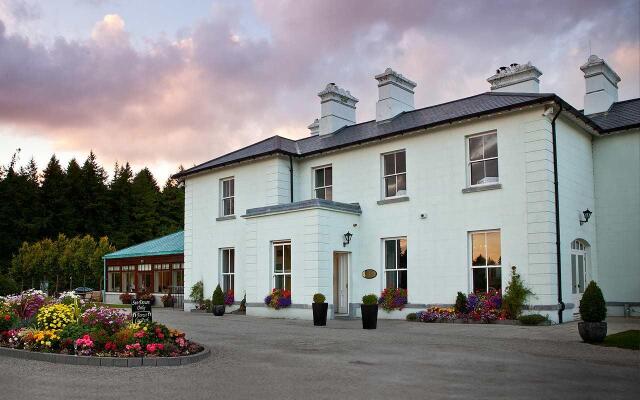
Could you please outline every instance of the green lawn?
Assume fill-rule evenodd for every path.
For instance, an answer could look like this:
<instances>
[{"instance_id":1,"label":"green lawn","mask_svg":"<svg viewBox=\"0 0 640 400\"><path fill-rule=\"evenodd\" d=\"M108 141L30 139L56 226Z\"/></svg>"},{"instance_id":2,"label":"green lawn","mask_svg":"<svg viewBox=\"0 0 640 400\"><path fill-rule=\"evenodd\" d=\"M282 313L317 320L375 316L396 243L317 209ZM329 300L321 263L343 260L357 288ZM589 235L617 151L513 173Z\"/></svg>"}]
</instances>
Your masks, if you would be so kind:
<instances>
[{"instance_id":1,"label":"green lawn","mask_svg":"<svg viewBox=\"0 0 640 400\"><path fill-rule=\"evenodd\" d=\"M629 330L606 336L603 344L604 346L615 347L636 350L640 350L640 330Z\"/></svg>"}]
</instances>

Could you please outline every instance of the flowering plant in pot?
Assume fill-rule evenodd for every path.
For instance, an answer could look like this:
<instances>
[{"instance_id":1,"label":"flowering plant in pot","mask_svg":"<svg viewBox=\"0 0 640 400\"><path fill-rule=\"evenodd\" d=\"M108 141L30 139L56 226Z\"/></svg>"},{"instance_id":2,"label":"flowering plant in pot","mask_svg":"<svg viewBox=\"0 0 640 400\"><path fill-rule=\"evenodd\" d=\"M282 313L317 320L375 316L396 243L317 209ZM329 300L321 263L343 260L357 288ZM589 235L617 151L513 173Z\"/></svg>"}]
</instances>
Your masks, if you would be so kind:
<instances>
[{"instance_id":1,"label":"flowering plant in pot","mask_svg":"<svg viewBox=\"0 0 640 400\"><path fill-rule=\"evenodd\" d=\"M595 282L591 280L585 291L580 302L579 310L582 321L578 325L579 334L583 340L588 343L597 343L601 342L605 339L607 332L607 323L603 322L606 317L607 312L604 298L601 290Z\"/></svg>"},{"instance_id":2,"label":"flowering plant in pot","mask_svg":"<svg viewBox=\"0 0 640 400\"><path fill-rule=\"evenodd\" d=\"M363 329L376 329L377 325L378 305L378 297L374 294L369 294L362 297L361 312Z\"/></svg>"},{"instance_id":3,"label":"flowering plant in pot","mask_svg":"<svg viewBox=\"0 0 640 400\"><path fill-rule=\"evenodd\" d=\"M280 289L274 288L270 294L264 298L264 302L267 307L273 308L277 310L283 308L288 308L291 304L291 291L284 289Z\"/></svg>"},{"instance_id":4,"label":"flowering plant in pot","mask_svg":"<svg viewBox=\"0 0 640 400\"><path fill-rule=\"evenodd\" d=\"M313 302L312 306L313 314L314 326L325 326L326 324L327 315L328 307L328 303L325 302L326 298L322 293L316 293L313 297Z\"/></svg>"},{"instance_id":5,"label":"flowering plant in pot","mask_svg":"<svg viewBox=\"0 0 640 400\"><path fill-rule=\"evenodd\" d=\"M173 296L169 293L164 295L161 298L162 304L163 302L164 307L169 307L167 308L173 307L174 301L174 300Z\"/></svg>"},{"instance_id":6,"label":"flowering plant in pot","mask_svg":"<svg viewBox=\"0 0 640 400\"><path fill-rule=\"evenodd\" d=\"M225 301L223 293L219 283L213 293L212 300L212 304L213 314L216 316L220 316L224 315L225 311Z\"/></svg>"},{"instance_id":7,"label":"flowering plant in pot","mask_svg":"<svg viewBox=\"0 0 640 400\"><path fill-rule=\"evenodd\" d=\"M229 306L233 305L234 301L235 301L234 292L233 290L227 290L224 294L224 302L225 306Z\"/></svg>"},{"instance_id":8,"label":"flowering plant in pot","mask_svg":"<svg viewBox=\"0 0 640 400\"><path fill-rule=\"evenodd\" d=\"M385 288L382 292L380 297L378 300L379 305L386 311L389 312L396 309L401 311L407 303L407 290L400 288Z\"/></svg>"},{"instance_id":9,"label":"flowering plant in pot","mask_svg":"<svg viewBox=\"0 0 640 400\"><path fill-rule=\"evenodd\" d=\"M131 304L133 298L132 294L128 293L121 293L119 297L123 305L124 304Z\"/></svg>"},{"instance_id":10,"label":"flowering plant in pot","mask_svg":"<svg viewBox=\"0 0 640 400\"><path fill-rule=\"evenodd\" d=\"M155 302L155 297L152 293L148 291L143 291L145 292L140 292L136 293L136 299L143 300L149 300L151 305L153 305Z\"/></svg>"}]
</instances>

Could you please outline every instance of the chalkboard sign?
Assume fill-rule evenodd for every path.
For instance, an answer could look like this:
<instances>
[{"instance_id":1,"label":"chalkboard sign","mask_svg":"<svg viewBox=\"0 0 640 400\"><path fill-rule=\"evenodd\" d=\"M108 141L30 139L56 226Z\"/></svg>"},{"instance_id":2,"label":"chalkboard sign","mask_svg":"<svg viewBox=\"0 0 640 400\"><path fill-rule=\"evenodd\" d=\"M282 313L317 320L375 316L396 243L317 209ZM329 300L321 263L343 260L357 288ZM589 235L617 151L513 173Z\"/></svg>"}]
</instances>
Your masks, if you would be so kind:
<instances>
[{"instance_id":1,"label":"chalkboard sign","mask_svg":"<svg viewBox=\"0 0 640 400\"><path fill-rule=\"evenodd\" d=\"M133 299L131 304L132 308L132 319L133 323L152 322L151 300Z\"/></svg>"},{"instance_id":2,"label":"chalkboard sign","mask_svg":"<svg viewBox=\"0 0 640 400\"><path fill-rule=\"evenodd\" d=\"M365 269L362 273L363 278L368 279L372 279L376 277L377 276L377 272L375 270L371 269Z\"/></svg>"}]
</instances>

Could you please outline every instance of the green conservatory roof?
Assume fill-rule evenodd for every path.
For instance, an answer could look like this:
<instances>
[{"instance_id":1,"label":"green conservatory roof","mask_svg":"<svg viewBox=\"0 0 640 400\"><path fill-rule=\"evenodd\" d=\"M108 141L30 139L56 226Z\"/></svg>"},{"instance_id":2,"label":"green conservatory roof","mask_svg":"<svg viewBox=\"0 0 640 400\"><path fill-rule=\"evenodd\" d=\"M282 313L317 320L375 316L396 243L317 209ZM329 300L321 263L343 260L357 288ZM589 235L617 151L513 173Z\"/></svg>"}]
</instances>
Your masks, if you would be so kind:
<instances>
[{"instance_id":1,"label":"green conservatory roof","mask_svg":"<svg viewBox=\"0 0 640 400\"><path fill-rule=\"evenodd\" d=\"M134 257L162 255L181 254L184 252L184 231L180 231L175 233L135 245L112 253L106 254L102 259L114 259Z\"/></svg>"}]
</instances>

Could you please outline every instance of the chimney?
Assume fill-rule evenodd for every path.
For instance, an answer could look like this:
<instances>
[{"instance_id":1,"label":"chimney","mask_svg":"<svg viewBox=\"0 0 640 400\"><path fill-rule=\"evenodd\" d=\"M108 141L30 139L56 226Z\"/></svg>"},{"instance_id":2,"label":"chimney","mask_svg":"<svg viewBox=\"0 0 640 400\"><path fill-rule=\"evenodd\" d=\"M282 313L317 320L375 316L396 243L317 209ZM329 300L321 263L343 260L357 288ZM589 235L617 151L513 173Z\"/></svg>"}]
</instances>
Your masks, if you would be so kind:
<instances>
[{"instance_id":1,"label":"chimney","mask_svg":"<svg viewBox=\"0 0 640 400\"><path fill-rule=\"evenodd\" d=\"M621 79L604 60L595 55L591 55L585 64L580 67L584 74L586 88L586 92L584 98L584 114L586 115L608 111L610 107L613 103L618 101L618 83Z\"/></svg>"},{"instance_id":2,"label":"chimney","mask_svg":"<svg viewBox=\"0 0 640 400\"><path fill-rule=\"evenodd\" d=\"M487 79L491 86L491 91L500 92L539 93L539 78L543 73L529 62L526 64L519 64L513 63L508 67L501 67L496 70L496 74Z\"/></svg>"},{"instance_id":3,"label":"chimney","mask_svg":"<svg viewBox=\"0 0 640 400\"><path fill-rule=\"evenodd\" d=\"M320 136L332 133L345 126L355 124L355 120L356 104L359 100L351 95L349 91L340 88L333 83L329 83L324 90L318 93L321 100L321 117L319 123L319 134Z\"/></svg>"},{"instance_id":4,"label":"chimney","mask_svg":"<svg viewBox=\"0 0 640 400\"><path fill-rule=\"evenodd\" d=\"M308 127L311 136L317 136L319 133L319 129L320 125L319 124L319 120L316 118Z\"/></svg>"},{"instance_id":5,"label":"chimney","mask_svg":"<svg viewBox=\"0 0 640 400\"><path fill-rule=\"evenodd\" d=\"M379 98L376 105L376 121L384 121L392 118L402 112L414 110L414 94L413 90L418 84L406 78L402 75L388 68L382 73L374 77L378 82L378 86Z\"/></svg>"}]
</instances>

